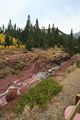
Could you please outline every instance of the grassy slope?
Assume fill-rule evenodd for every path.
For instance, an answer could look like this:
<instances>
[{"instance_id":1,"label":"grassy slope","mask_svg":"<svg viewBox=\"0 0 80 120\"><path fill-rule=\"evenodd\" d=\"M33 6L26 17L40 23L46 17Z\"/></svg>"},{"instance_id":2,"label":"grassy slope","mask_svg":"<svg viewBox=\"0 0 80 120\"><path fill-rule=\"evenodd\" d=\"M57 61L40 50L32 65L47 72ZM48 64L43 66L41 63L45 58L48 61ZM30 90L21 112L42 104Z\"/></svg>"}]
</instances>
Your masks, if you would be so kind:
<instances>
[{"instance_id":1,"label":"grassy slope","mask_svg":"<svg viewBox=\"0 0 80 120\"><path fill-rule=\"evenodd\" d=\"M16 113L21 113L23 110L25 106L25 105L29 105L31 108L35 105L39 106L42 110L47 108L47 104L51 99L52 97L56 95L61 91L62 91L62 87L59 83L55 81L51 78L50 78L46 80L43 80L34 87L29 90L29 92L22 96L20 100L17 104L16 109L15 108Z\"/></svg>"}]
</instances>

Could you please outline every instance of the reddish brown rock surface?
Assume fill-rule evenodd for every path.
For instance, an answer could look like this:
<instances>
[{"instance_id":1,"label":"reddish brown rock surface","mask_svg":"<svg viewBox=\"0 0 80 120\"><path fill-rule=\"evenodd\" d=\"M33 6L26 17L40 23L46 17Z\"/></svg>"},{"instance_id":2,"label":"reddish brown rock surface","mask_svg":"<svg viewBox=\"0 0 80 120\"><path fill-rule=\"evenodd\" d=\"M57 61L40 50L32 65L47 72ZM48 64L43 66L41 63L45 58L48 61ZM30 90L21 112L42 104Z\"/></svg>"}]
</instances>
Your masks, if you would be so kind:
<instances>
[{"instance_id":1,"label":"reddish brown rock surface","mask_svg":"<svg viewBox=\"0 0 80 120\"><path fill-rule=\"evenodd\" d=\"M3 61L3 65L5 62L5 66L2 68L0 70L2 70L6 68L8 69L7 71L7 75L4 77L0 79L0 98L2 97L2 100L3 98L4 96L6 97L8 102L13 98L18 95L23 94L24 91L26 91L27 87L28 86L36 82L40 79L39 76L36 76L37 73L41 71L46 71L50 68L51 68L53 64L54 64L56 60L58 64L59 61L64 63L61 64L61 65L58 70L56 70L54 75L56 76L56 75L60 74L60 72L65 70L67 67L71 65L79 59L79 57L77 56L75 56L70 59L69 59L71 57L60 49L56 48L55 49L41 50L33 50L32 52L28 52L18 51L17 52L13 51L7 53L3 51L4 52L0 53L1 56L0 61ZM16 74L13 74L13 69ZM2 105L4 101L3 100L1 101ZM68 60L66 62L64 62L62 61ZM11 95L11 99L10 97ZM7 98L6 96L7 95Z\"/></svg>"}]
</instances>

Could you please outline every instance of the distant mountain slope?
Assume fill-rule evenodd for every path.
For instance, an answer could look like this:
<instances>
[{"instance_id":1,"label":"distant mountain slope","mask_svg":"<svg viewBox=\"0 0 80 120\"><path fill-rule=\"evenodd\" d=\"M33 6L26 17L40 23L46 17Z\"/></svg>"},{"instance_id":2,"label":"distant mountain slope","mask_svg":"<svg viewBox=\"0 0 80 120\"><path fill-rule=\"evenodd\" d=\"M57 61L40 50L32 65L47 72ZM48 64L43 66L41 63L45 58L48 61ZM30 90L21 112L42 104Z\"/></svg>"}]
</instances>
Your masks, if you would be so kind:
<instances>
[{"instance_id":1,"label":"distant mountain slope","mask_svg":"<svg viewBox=\"0 0 80 120\"><path fill-rule=\"evenodd\" d=\"M63 32L59 29L58 28L59 32L59 35L67 35L67 34ZM48 29L45 29L45 33L49 32L48 31ZM42 31L45 27L44 27L40 30ZM55 28L54 28L55 30L57 29ZM52 30L51 28L50 31Z\"/></svg>"},{"instance_id":2,"label":"distant mountain slope","mask_svg":"<svg viewBox=\"0 0 80 120\"><path fill-rule=\"evenodd\" d=\"M74 37L77 38L80 36L80 31L76 33L74 33Z\"/></svg>"}]
</instances>

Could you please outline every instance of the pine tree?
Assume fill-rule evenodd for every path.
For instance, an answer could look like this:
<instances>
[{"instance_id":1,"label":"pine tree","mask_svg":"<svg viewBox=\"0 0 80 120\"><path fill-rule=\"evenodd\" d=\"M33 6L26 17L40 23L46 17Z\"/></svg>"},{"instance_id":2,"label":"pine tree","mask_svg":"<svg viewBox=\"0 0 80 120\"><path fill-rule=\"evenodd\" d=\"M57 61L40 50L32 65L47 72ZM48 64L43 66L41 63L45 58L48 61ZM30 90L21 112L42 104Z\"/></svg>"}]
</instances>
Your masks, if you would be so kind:
<instances>
[{"instance_id":1,"label":"pine tree","mask_svg":"<svg viewBox=\"0 0 80 120\"><path fill-rule=\"evenodd\" d=\"M54 25L53 23L52 28L51 35L52 33L51 37L52 35L51 44L53 46L55 46L55 40L54 42L55 38L55 30Z\"/></svg>"},{"instance_id":2,"label":"pine tree","mask_svg":"<svg viewBox=\"0 0 80 120\"><path fill-rule=\"evenodd\" d=\"M0 33L3 33L3 31L1 27L0 28Z\"/></svg>"},{"instance_id":3,"label":"pine tree","mask_svg":"<svg viewBox=\"0 0 80 120\"><path fill-rule=\"evenodd\" d=\"M58 47L59 43L59 33L58 26L55 31L55 45L57 45Z\"/></svg>"},{"instance_id":4,"label":"pine tree","mask_svg":"<svg viewBox=\"0 0 80 120\"><path fill-rule=\"evenodd\" d=\"M28 15L26 26L24 32L25 30L26 41L29 37L31 26L31 22L30 15Z\"/></svg>"},{"instance_id":5,"label":"pine tree","mask_svg":"<svg viewBox=\"0 0 80 120\"><path fill-rule=\"evenodd\" d=\"M40 44L40 48L47 49L48 47L47 35L45 29L46 28L42 28L41 34L41 38L40 42L41 40Z\"/></svg>"},{"instance_id":6,"label":"pine tree","mask_svg":"<svg viewBox=\"0 0 80 120\"><path fill-rule=\"evenodd\" d=\"M16 31L16 22L13 29Z\"/></svg>"},{"instance_id":7,"label":"pine tree","mask_svg":"<svg viewBox=\"0 0 80 120\"><path fill-rule=\"evenodd\" d=\"M12 23L10 18L8 25L8 32L12 32L11 31L13 28Z\"/></svg>"},{"instance_id":8,"label":"pine tree","mask_svg":"<svg viewBox=\"0 0 80 120\"><path fill-rule=\"evenodd\" d=\"M2 28L3 34L5 31L5 27L3 23Z\"/></svg>"},{"instance_id":9,"label":"pine tree","mask_svg":"<svg viewBox=\"0 0 80 120\"><path fill-rule=\"evenodd\" d=\"M78 37L78 50L80 53L80 37Z\"/></svg>"},{"instance_id":10,"label":"pine tree","mask_svg":"<svg viewBox=\"0 0 80 120\"><path fill-rule=\"evenodd\" d=\"M36 21L35 28L38 29L39 29L39 23L37 18Z\"/></svg>"},{"instance_id":11,"label":"pine tree","mask_svg":"<svg viewBox=\"0 0 80 120\"><path fill-rule=\"evenodd\" d=\"M52 39L51 32L50 23L49 25L47 35L48 47L51 47L52 45Z\"/></svg>"},{"instance_id":12,"label":"pine tree","mask_svg":"<svg viewBox=\"0 0 80 120\"><path fill-rule=\"evenodd\" d=\"M27 50L31 51L32 49L32 39L30 35L28 39L26 42L26 46L25 46Z\"/></svg>"},{"instance_id":13,"label":"pine tree","mask_svg":"<svg viewBox=\"0 0 80 120\"><path fill-rule=\"evenodd\" d=\"M33 33L33 28L31 22L30 15L28 15L27 23L24 31L25 42L26 46L25 45L26 49L31 50L33 46L33 35L32 37Z\"/></svg>"},{"instance_id":14,"label":"pine tree","mask_svg":"<svg viewBox=\"0 0 80 120\"><path fill-rule=\"evenodd\" d=\"M39 23L37 18L36 21L34 28L34 47L39 48L41 43L41 31L39 27Z\"/></svg>"},{"instance_id":15,"label":"pine tree","mask_svg":"<svg viewBox=\"0 0 80 120\"><path fill-rule=\"evenodd\" d=\"M73 54L73 29L71 29L71 32L69 38L69 42L68 40L69 44L68 42L69 48L70 55L71 54Z\"/></svg>"},{"instance_id":16,"label":"pine tree","mask_svg":"<svg viewBox=\"0 0 80 120\"><path fill-rule=\"evenodd\" d=\"M5 45L5 47L8 46L8 48L11 43L9 36L6 34L5 39L4 47Z\"/></svg>"},{"instance_id":17,"label":"pine tree","mask_svg":"<svg viewBox=\"0 0 80 120\"><path fill-rule=\"evenodd\" d=\"M11 36L13 36L13 28L12 23L10 18L6 31L6 35L7 34Z\"/></svg>"}]
</instances>

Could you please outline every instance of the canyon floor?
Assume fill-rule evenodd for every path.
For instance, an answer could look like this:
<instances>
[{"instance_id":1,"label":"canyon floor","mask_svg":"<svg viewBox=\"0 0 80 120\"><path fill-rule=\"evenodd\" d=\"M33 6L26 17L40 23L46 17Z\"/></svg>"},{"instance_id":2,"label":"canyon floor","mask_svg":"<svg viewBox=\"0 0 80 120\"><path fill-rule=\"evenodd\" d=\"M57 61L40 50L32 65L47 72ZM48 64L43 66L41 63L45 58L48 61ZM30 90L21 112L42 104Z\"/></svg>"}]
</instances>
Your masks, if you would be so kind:
<instances>
[{"instance_id":1,"label":"canyon floor","mask_svg":"<svg viewBox=\"0 0 80 120\"><path fill-rule=\"evenodd\" d=\"M63 73L59 76L56 76L55 79L59 81L63 86L63 88L62 92L52 99L48 105L48 109L44 111L42 111L35 106L31 111L25 107L25 109L23 113L23 114L18 117L16 117L13 113L12 111L11 113L11 109L7 109L17 101L15 99L13 103L10 103L10 106L6 106L5 109L0 109L0 120L64 120L64 112L66 107L70 105L74 105L75 103L75 98L77 93L80 93L80 68L77 68L74 63L74 65L68 67L65 71L66 72L61 72ZM53 51L52 54L50 51L49 56L46 51L46 56L44 52L45 57L43 57L41 52L41 55L39 52L38 56L34 59L33 58L31 62L30 61L31 59L30 58L33 57L34 58L34 55L32 56L30 55L32 54L25 53L24 55L28 54L27 55L29 59L28 60L29 62L26 62L30 64L26 67L30 66L29 68L29 72L32 74L30 76L27 77L26 74L27 71L27 75L28 73L28 72L25 68L21 74L20 75L20 77L24 76L24 79L26 76L27 78L26 79L28 80L28 77L29 77L35 72L35 74L37 70L38 73L39 70L43 71L41 70L45 71L45 69L49 69L50 65L53 65L49 63L50 62L48 61L53 62ZM13 68L13 65L11 61L11 66L9 67ZM11 60L12 56L9 60L9 58L8 56L7 61ZM47 56L48 60L45 61L45 58ZM16 77L13 77L12 80L15 80ZM11 76L18 76L16 75L12 75L12 73L11 72ZM19 55L22 56L23 59L23 53ZM34 64L35 62L36 64L37 65L32 64L33 62L34 60ZM4 80L8 80L6 76ZM64 52L59 53L61 54L57 53L60 55ZM34 68L34 66L36 66L36 70ZM25 74L24 75L24 71L26 71ZM14 57L15 59L15 55L14 53ZM37 55L35 53L35 57ZM39 59L39 57L41 58L43 59ZM5 87L4 83L3 86ZM43 63L43 64L40 63L44 62ZM45 63L46 61L46 65ZM50 55L51 54L51 57ZM15 64L15 61L14 62ZM32 66L33 65L33 68ZM9 81L10 83L10 80Z\"/></svg>"},{"instance_id":2,"label":"canyon floor","mask_svg":"<svg viewBox=\"0 0 80 120\"><path fill-rule=\"evenodd\" d=\"M47 110L43 112L39 111L34 108L32 111L27 113L26 111L25 114L25 118L26 118L25 120L64 120L64 112L66 107L70 105L75 105L75 98L77 93L80 93L80 69L75 69L75 70L68 74L65 79L60 81L63 86L63 91L58 95L52 99L48 106L48 109ZM24 117L23 116L22 119L19 120L24 120ZM27 116L29 117L26 117Z\"/></svg>"}]
</instances>

